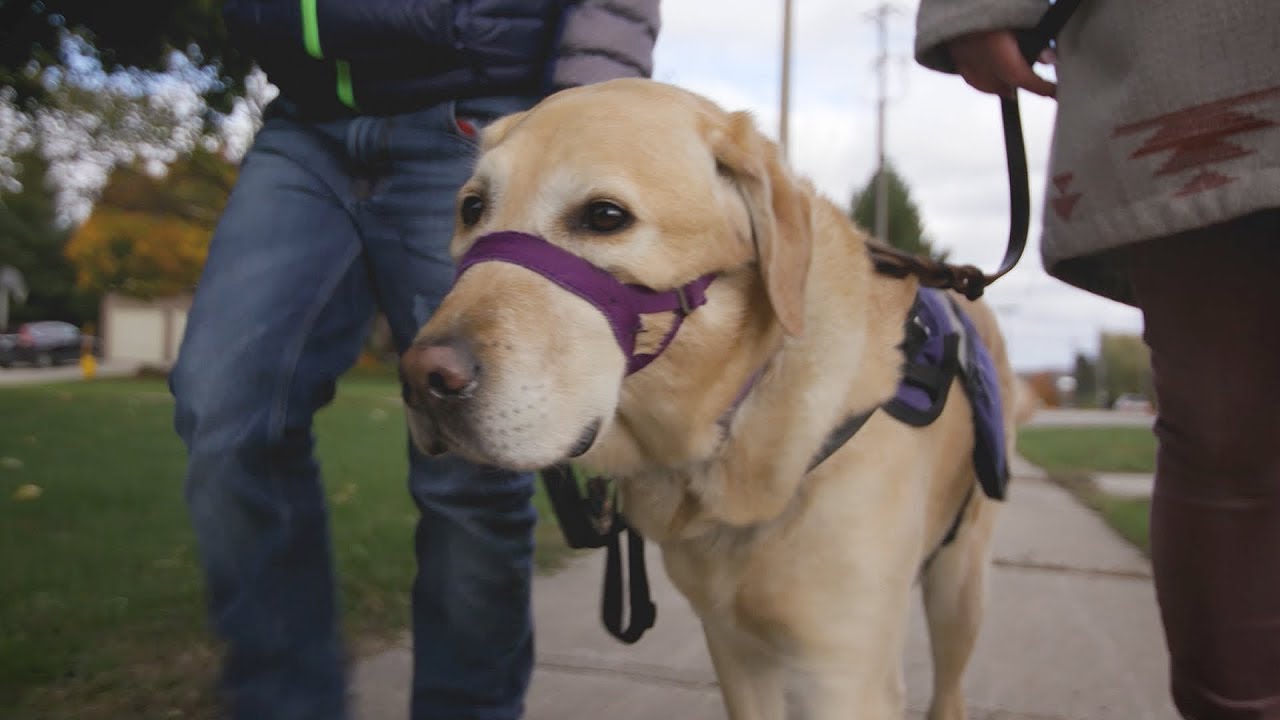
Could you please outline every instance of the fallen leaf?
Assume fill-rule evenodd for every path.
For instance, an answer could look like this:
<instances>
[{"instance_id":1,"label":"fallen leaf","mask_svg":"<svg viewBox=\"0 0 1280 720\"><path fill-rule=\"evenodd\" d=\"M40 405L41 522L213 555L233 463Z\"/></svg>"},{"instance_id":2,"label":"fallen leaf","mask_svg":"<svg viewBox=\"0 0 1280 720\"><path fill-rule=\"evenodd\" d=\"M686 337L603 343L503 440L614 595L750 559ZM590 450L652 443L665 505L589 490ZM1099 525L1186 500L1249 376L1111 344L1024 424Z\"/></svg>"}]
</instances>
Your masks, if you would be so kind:
<instances>
[{"instance_id":1,"label":"fallen leaf","mask_svg":"<svg viewBox=\"0 0 1280 720\"><path fill-rule=\"evenodd\" d=\"M342 489L333 495L332 500L333 504L338 505L344 505L352 499L358 490L358 486L354 483L347 483Z\"/></svg>"},{"instance_id":2,"label":"fallen leaf","mask_svg":"<svg viewBox=\"0 0 1280 720\"><path fill-rule=\"evenodd\" d=\"M40 497L43 491L41 487L35 484L27 483L16 488L12 496L15 501L27 501L34 500Z\"/></svg>"}]
</instances>

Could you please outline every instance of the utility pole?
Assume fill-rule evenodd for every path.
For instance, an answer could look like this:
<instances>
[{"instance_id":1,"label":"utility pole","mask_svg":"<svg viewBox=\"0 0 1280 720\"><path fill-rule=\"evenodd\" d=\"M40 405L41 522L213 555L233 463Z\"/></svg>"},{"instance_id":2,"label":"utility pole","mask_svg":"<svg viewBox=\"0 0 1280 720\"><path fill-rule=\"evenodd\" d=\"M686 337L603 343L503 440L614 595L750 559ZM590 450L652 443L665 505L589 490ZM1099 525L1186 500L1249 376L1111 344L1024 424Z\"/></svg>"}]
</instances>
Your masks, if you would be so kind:
<instances>
[{"instance_id":1,"label":"utility pole","mask_svg":"<svg viewBox=\"0 0 1280 720\"><path fill-rule=\"evenodd\" d=\"M781 71L780 111L779 130L779 142L784 160L788 157L789 114L790 96L790 79L792 20L792 0L784 0L783 15L783 25Z\"/></svg>"},{"instance_id":2,"label":"utility pole","mask_svg":"<svg viewBox=\"0 0 1280 720\"><path fill-rule=\"evenodd\" d=\"M877 161L874 236L887 243L889 239L888 214L888 182L885 159L885 122L887 98L887 71L888 67L887 24L888 16L892 9L888 3L881 3L872 13L872 18L877 26L879 52L875 61L878 79L877 114Z\"/></svg>"}]
</instances>

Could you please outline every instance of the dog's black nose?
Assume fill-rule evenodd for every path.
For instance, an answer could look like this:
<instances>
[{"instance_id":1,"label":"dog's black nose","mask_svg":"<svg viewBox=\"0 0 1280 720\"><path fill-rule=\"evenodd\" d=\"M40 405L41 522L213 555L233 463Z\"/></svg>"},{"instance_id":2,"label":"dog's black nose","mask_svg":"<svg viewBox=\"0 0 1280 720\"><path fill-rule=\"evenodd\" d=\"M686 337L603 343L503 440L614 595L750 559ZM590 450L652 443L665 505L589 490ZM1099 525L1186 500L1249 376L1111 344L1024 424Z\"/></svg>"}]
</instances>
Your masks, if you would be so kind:
<instances>
[{"instance_id":1,"label":"dog's black nose","mask_svg":"<svg viewBox=\"0 0 1280 720\"><path fill-rule=\"evenodd\" d=\"M403 378L421 392L443 398L457 398L469 396L475 390L480 372L479 364L474 355L463 342L455 340L417 342L409 348L401 359Z\"/></svg>"}]
</instances>

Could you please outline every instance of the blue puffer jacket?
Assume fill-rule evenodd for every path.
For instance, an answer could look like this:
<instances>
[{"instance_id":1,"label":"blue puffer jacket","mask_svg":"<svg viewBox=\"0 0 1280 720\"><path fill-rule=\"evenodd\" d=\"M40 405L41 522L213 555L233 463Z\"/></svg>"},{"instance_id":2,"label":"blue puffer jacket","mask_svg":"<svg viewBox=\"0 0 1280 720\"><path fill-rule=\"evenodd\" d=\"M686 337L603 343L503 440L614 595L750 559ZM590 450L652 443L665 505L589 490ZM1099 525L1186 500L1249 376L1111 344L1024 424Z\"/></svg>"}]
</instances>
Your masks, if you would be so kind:
<instances>
[{"instance_id":1,"label":"blue puffer jacket","mask_svg":"<svg viewBox=\"0 0 1280 720\"><path fill-rule=\"evenodd\" d=\"M492 95L543 95L560 87L624 76L648 76L652 69L652 52L659 26L658 0L225 0L224 16L232 41L252 55L284 95L306 111L319 115L348 113L387 114L413 110L448 99Z\"/></svg>"}]
</instances>

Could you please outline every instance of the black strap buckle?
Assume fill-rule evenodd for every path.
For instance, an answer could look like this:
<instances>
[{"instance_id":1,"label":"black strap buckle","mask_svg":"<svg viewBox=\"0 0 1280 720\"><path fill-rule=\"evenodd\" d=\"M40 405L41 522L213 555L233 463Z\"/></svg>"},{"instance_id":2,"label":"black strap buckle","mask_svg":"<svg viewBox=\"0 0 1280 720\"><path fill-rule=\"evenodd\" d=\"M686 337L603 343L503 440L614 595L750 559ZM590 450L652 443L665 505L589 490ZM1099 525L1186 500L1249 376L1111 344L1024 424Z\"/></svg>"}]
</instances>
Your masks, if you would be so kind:
<instances>
[{"instance_id":1,"label":"black strap buckle","mask_svg":"<svg viewBox=\"0 0 1280 720\"><path fill-rule=\"evenodd\" d=\"M612 509L612 502L600 491L608 489L602 478L594 478L587 481L590 492L587 497L583 497L576 475L568 465L558 465L541 471L541 476L566 543L573 549L603 548L621 529L621 522Z\"/></svg>"}]
</instances>

